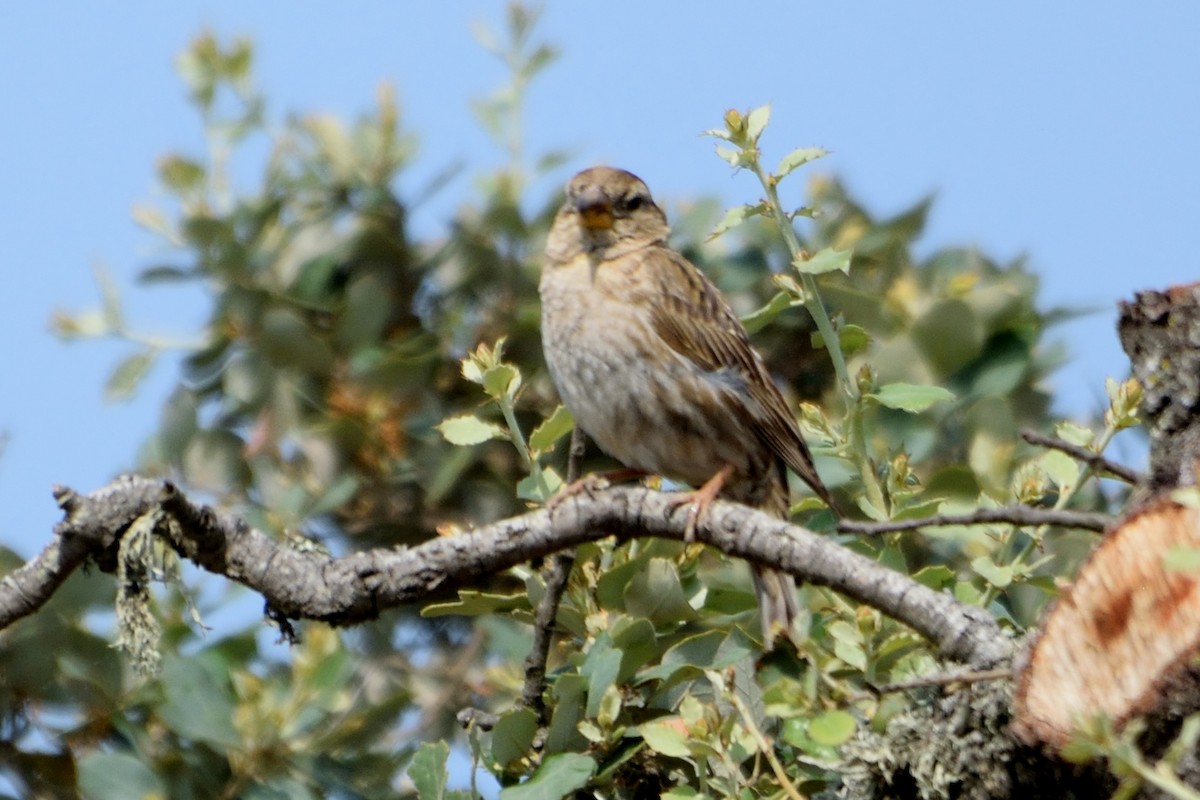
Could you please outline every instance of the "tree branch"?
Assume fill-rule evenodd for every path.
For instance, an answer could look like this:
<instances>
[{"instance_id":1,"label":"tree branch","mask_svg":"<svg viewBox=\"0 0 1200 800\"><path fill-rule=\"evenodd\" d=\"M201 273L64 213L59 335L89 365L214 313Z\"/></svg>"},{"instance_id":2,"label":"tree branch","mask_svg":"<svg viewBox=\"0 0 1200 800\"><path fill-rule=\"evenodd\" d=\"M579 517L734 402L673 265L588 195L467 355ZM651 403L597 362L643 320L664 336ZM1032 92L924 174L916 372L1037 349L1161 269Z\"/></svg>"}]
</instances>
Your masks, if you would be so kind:
<instances>
[{"instance_id":1,"label":"tree branch","mask_svg":"<svg viewBox=\"0 0 1200 800\"><path fill-rule=\"evenodd\" d=\"M1144 477L1131 468L1111 461L1099 453L1072 444L1056 437L1048 436L1032 430L1023 430L1020 435L1027 443L1061 451L1072 457L1089 465L1096 474L1107 474L1134 485L1144 482Z\"/></svg>"},{"instance_id":2,"label":"tree branch","mask_svg":"<svg viewBox=\"0 0 1200 800\"><path fill-rule=\"evenodd\" d=\"M998 509L978 509L972 512L957 514L939 514L928 517L878 522L850 520L841 520L838 524L838 532L872 535L894 532L914 530L926 527L1003 523L1026 526L1051 525L1103 532L1113 520L1111 516L1101 513L1036 508L1025 506L1014 506Z\"/></svg>"},{"instance_id":3,"label":"tree branch","mask_svg":"<svg viewBox=\"0 0 1200 800\"><path fill-rule=\"evenodd\" d=\"M638 487L618 487L593 495L583 492L565 499L551 512L538 510L454 536L435 539L409 549L364 551L339 558L291 548L274 540L230 514L193 503L169 483L127 476L86 497L70 494L67 518L56 526L56 543L0 585L0 626L36 610L69 572L85 561L76 547L100 564L131 520L158 504L177 524L167 526L174 549L204 569L244 584L263 595L273 612L345 626L376 618L384 610L421 601L433 594L478 583L482 578L527 561L606 536L683 539L687 513L670 495ZM827 586L909 625L934 643L943 657L984 669L1011 657L1013 645L992 616L978 608L965 605L809 531L740 504L715 501L696 527L695 538L731 555L788 572L808 583Z\"/></svg>"}]
</instances>

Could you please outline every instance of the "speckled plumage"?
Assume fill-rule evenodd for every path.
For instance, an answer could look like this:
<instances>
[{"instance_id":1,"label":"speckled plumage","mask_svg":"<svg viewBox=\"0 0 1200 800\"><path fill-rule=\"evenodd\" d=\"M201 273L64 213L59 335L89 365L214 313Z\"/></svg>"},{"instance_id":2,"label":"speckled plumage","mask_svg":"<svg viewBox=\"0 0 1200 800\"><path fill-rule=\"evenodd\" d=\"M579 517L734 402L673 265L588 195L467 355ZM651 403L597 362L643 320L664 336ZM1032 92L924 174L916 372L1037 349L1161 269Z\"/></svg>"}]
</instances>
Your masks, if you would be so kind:
<instances>
[{"instance_id":1,"label":"speckled plumage","mask_svg":"<svg viewBox=\"0 0 1200 800\"><path fill-rule=\"evenodd\" d=\"M727 466L733 467L720 495L786 517L789 504L786 471L789 467L832 507L832 499L813 467L811 455L785 402L740 323L714 284L697 268L665 244L670 228L642 180L624 170L596 167L579 173L567 184L567 196L549 235L541 283L543 347L554 382L579 426L606 452L627 466L699 486ZM797 610L792 576L756 569L755 576L768 647L780 628L788 630Z\"/></svg>"}]
</instances>

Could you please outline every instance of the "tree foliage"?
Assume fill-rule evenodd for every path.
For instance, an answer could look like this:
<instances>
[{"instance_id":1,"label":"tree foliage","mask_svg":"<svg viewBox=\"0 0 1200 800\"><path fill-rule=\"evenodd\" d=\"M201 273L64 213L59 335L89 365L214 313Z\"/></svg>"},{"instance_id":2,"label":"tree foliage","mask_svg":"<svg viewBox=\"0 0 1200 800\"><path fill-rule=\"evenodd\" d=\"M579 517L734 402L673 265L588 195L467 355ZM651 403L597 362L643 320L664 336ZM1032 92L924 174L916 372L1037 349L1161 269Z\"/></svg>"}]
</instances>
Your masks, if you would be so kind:
<instances>
[{"instance_id":1,"label":"tree foliage","mask_svg":"<svg viewBox=\"0 0 1200 800\"><path fill-rule=\"evenodd\" d=\"M559 797L586 786L610 797L778 796L782 789L807 795L839 785L839 747L903 710L902 695L874 696L865 688L923 674L935 664L932 648L908 627L823 589L804 587L807 644L763 657L746 566L711 550L649 540L582 546L558 616L547 694L547 726L519 703L533 608L546 589L536 563L355 630L306 623L283 658L264 638L260 621L201 626L244 595L189 578L154 593L163 657L157 674L141 678L110 644L111 580L74 576L46 611L13 627L0 654L7 777L30 794L95 797L462 797L469 763L498 780L505 799ZM507 34L492 45L512 70L511 83L478 105L481 119L510 156L437 237L418 237L409 226L411 210L432 187L414 187L408 175L418 150L388 87L380 88L376 108L354 122L304 113L277 124L254 85L251 43L197 37L178 67L209 141L209 156L175 152L158 161L169 203L137 210L137 221L161 237L165 257L142 272L143 284L195 281L211 299L208 321L182 355L180 378L141 457L144 473L171 476L295 546L334 550L407 546L542 504L562 481L570 417L559 408L541 360L536 289L541 247L557 197L529 197L531 177L560 172L556 153L527 161L519 140L522 90L554 57L534 36L534 16L514 6ZM759 162L769 111L726 115L719 155L764 179L764 197L726 214L711 200L674 204L675 245L714 277L741 313L805 426L823 476L860 516L881 521L1019 502L1103 510L1107 502L1084 464L1021 444L1021 428L1050 429L1079 446L1101 450L1117 430L1133 424L1131 388L1112 384L1110 417L1095 429L1051 420L1046 380L1057 360L1045 334L1057 315L1037 309L1037 279L1023 267L958 246L916 251L931 201L880 219L832 177L812 177L802 207L783 207L817 150L795 150L771 173ZM1079 534L1002 524L862 538L833 534L833 520L801 501L797 517L861 553L992 612L1015 631L1025 629L1079 549ZM108 391L124 396L168 346L129 329L111 292L101 313L58 319L63 335L119 334L130 341L131 355L114 370ZM845 372L839 378L807 306L827 306ZM251 188L230 174L235 154L267 150ZM491 730L459 728L454 715L469 706L497 715ZM159 578L176 572L172 553L160 553Z\"/></svg>"}]
</instances>

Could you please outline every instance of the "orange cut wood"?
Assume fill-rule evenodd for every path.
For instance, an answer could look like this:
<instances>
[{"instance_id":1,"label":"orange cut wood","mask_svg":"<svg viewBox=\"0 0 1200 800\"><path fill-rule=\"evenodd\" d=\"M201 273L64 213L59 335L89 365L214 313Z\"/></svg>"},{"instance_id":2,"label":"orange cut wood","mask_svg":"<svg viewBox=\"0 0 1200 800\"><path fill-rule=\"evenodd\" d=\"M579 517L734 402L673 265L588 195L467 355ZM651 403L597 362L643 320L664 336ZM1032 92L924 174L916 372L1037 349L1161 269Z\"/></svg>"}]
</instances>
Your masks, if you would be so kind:
<instances>
[{"instance_id":1,"label":"orange cut wood","mask_svg":"<svg viewBox=\"0 0 1200 800\"><path fill-rule=\"evenodd\" d=\"M1120 726L1133 717L1152 712L1163 703L1167 686L1175 687L1200 647L1200 570L1174 569L1166 563L1167 557L1182 550L1200 550L1200 509L1161 499L1130 514L1105 537L1085 563L1074 582L1044 616L1039 633L1017 677L1013 730L1023 741L1062 747L1070 738L1078 722L1103 713Z\"/></svg>"}]
</instances>

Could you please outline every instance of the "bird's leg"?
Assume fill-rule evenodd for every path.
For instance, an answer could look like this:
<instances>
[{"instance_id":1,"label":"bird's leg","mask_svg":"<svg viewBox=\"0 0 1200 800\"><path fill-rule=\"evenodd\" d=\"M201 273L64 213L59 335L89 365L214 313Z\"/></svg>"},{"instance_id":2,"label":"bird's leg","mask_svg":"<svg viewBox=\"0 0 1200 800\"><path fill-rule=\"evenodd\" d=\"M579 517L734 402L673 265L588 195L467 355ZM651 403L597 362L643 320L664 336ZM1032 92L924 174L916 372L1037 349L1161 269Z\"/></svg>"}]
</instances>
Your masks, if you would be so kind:
<instances>
[{"instance_id":1,"label":"bird's leg","mask_svg":"<svg viewBox=\"0 0 1200 800\"><path fill-rule=\"evenodd\" d=\"M581 493L586 493L590 495L594 492L606 488L612 484L641 478L649 473L627 467L608 471L588 474L564 487L549 500L546 507L551 513L563 502L569 498Z\"/></svg>"},{"instance_id":2,"label":"bird's leg","mask_svg":"<svg viewBox=\"0 0 1200 800\"><path fill-rule=\"evenodd\" d=\"M693 542L695 537L695 529L701 515L717 497L734 470L733 465L727 464L700 487L694 490L681 493L670 500L671 508L675 509L682 505L690 504L684 535L684 540L689 543Z\"/></svg>"}]
</instances>

